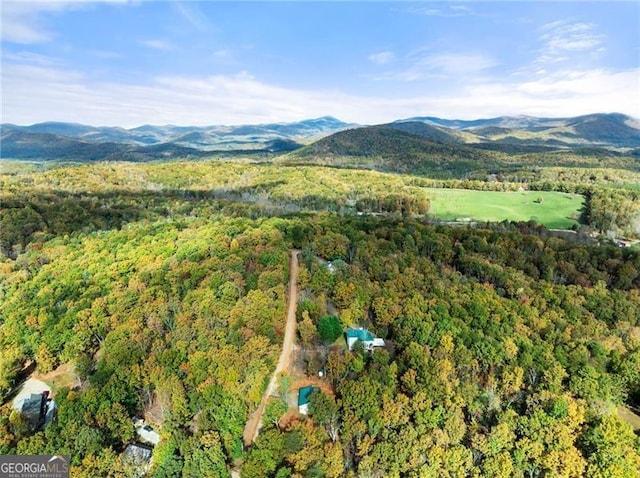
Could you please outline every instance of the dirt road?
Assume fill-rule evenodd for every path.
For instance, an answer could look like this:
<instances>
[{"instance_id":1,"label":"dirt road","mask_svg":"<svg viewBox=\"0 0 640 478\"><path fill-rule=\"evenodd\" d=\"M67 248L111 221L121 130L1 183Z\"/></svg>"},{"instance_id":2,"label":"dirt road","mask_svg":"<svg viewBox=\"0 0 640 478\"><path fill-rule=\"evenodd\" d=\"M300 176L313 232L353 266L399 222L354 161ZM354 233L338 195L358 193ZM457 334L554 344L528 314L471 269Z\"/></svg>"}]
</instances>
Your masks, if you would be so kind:
<instances>
[{"instance_id":1,"label":"dirt road","mask_svg":"<svg viewBox=\"0 0 640 478\"><path fill-rule=\"evenodd\" d=\"M258 436L267 402L270 396L275 394L278 384L278 378L281 373L290 369L291 362L293 355L293 349L295 341L296 325L296 315L298 288L297 289L298 267L298 250L292 250L290 260L290 276L288 290L288 296L287 313L285 330L282 351L278 362L268 386L257 409L250 417L246 424L243 435L244 445L248 446L252 444Z\"/></svg>"}]
</instances>

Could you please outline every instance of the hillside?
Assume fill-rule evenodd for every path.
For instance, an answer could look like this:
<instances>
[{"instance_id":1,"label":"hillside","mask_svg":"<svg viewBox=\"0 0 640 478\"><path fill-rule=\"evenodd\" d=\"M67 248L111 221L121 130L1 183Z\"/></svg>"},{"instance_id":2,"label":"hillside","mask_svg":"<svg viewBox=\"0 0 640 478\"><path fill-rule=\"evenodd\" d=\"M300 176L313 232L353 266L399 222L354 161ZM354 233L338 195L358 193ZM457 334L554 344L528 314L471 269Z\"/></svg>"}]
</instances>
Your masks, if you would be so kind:
<instances>
[{"instance_id":1,"label":"hillside","mask_svg":"<svg viewBox=\"0 0 640 478\"><path fill-rule=\"evenodd\" d=\"M635 147L640 146L640 130L637 122L632 122L630 117L620 114L611 114L607 115L596 114L579 117L569 122L569 125L573 127L579 137L594 142L617 144Z\"/></svg>"},{"instance_id":2,"label":"hillside","mask_svg":"<svg viewBox=\"0 0 640 478\"><path fill-rule=\"evenodd\" d=\"M383 125L383 126L416 135L435 142L448 143L454 144L467 142L469 134L462 133L448 128L434 126L427 123L416 121L400 121Z\"/></svg>"},{"instance_id":3,"label":"hillside","mask_svg":"<svg viewBox=\"0 0 640 478\"><path fill-rule=\"evenodd\" d=\"M222 151L243 154L288 152L302 146L291 139L276 138L259 142L234 141L233 139L218 142L216 148L211 148L205 133L195 132L189 133L172 142L147 144L143 145L132 143L106 142L96 142L47 133L10 130L3 133L1 139L0 158L42 161L75 161L79 162L90 161L143 161L185 158L198 158Z\"/></svg>"},{"instance_id":4,"label":"hillside","mask_svg":"<svg viewBox=\"0 0 640 478\"><path fill-rule=\"evenodd\" d=\"M78 124L50 122L27 126L2 124L2 146L0 150L0 158L9 159L90 161L97 160L129 160L136 161L185 157L199 157L211 152L253 153L258 152L274 153L291 151L301 146L300 141L308 141L352 126L330 116L293 123L281 123L258 125L220 126L200 127L167 125L163 126L144 125L136 128L127 129L116 127L95 127Z\"/></svg>"},{"instance_id":5,"label":"hillside","mask_svg":"<svg viewBox=\"0 0 640 478\"><path fill-rule=\"evenodd\" d=\"M202 152L196 149L170 143L157 144L146 146L141 146L124 143L106 142L97 143L48 133L35 133L19 131L9 131L1 135L1 158L40 160L63 160L78 161L119 160L142 161L157 159L168 159L201 156Z\"/></svg>"},{"instance_id":6,"label":"hillside","mask_svg":"<svg viewBox=\"0 0 640 478\"><path fill-rule=\"evenodd\" d=\"M442 170L469 171L490 166L496 161L491 154L464 145L440 143L421 136L384 125L353 129L333 134L288 155L284 162L305 162L310 163L319 162L326 165L345 166L354 166L398 172L422 172L435 169Z\"/></svg>"},{"instance_id":7,"label":"hillside","mask_svg":"<svg viewBox=\"0 0 640 478\"><path fill-rule=\"evenodd\" d=\"M41 132L31 132L10 130L5 132L4 129L1 138L1 158L35 159L36 160L53 158L76 159L91 161L104 158L110 155L123 152L127 149L126 145L117 143L94 143L49 133Z\"/></svg>"}]
</instances>

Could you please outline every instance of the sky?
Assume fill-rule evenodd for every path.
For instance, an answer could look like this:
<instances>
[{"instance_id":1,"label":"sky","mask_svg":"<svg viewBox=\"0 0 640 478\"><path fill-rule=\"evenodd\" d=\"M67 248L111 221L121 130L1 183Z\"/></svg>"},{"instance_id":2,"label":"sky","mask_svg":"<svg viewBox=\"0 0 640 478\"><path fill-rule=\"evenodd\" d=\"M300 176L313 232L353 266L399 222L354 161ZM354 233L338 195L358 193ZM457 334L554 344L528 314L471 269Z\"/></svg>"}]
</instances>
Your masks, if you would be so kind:
<instances>
[{"instance_id":1,"label":"sky","mask_svg":"<svg viewBox=\"0 0 640 478\"><path fill-rule=\"evenodd\" d=\"M329 115L351 123L374 124L416 116L435 116L452 119L473 119L509 115L563 117L602 112L621 112L640 119L640 1L582 2L578 1L420 2L326 2L104 1L4 1L0 2L2 123L29 124L47 121L66 121L92 125L133 127L146 124L207 125L289 122Z\"/></svg>"}]
</instances>

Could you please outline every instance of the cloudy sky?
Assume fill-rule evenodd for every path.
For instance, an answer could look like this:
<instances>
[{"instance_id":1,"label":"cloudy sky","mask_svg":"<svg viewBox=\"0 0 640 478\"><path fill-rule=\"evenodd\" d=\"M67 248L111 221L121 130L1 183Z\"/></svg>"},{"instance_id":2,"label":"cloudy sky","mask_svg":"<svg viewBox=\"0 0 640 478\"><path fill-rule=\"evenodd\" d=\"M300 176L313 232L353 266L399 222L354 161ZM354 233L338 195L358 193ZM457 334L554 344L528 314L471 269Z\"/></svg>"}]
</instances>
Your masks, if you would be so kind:
<instances>
[{"instance_id":1,"label":"cloudy sky","mask_svg":"<svg viewBox=\"0 0 640 478\"><path fill-rule=\"evenodd\" d=\"M45 121L66 121L97 125L179 124L184 125L238 124L290 121L329 115L348 121L371 124L419 115L466 119L504 115L568 116L598 112L622 112L640 119L640 3L635 1L581 2L517 2L262 2L72 1L1 1L2 122L29 124Z\"/></svg>"}]
</instances>

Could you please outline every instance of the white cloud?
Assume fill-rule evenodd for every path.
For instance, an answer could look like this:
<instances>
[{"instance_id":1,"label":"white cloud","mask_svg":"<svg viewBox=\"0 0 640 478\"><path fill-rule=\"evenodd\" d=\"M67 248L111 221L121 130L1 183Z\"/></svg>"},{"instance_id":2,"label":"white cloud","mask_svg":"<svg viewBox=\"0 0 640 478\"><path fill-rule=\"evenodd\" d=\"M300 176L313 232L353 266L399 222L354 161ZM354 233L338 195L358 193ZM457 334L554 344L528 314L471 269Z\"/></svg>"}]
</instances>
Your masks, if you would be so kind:
<instances>
[{"instance_id":1,"label":"white cloud","mask_svg":"<svg viewBox=\"0 0 640 478\"><path fill-rule=\"evenodd\" d=\"M62 63L59 59L43 55L28 51L20 51L15 53L9 52L3 52L1 57L3 61L9 60L15 62L38 65L43 66L51 66Z\"/></svg>"},{"instance_id":2,"label":"white cloud","mask_svg":"<svg viewBox=\"0 0 640 478\"><path fill-rule=\"evenodd\" d=\"M498 62L493 58L480 54L437 54L427 56L420 60L420 65L429 70L442 73L446 75L463 75L474 74L498 65Z\"/></svg>"},{"instance_id":3,"label":"white cloud","mask_svg":"<svg viewBox=\"0 0 640 478\"><path fill-rule=\"evenodd\" d=\"M368 59L372 62L376 64L381 65L387 64L391 62L395 59L395 54L390 51L383 51L369 55Z\"/></svg>"},{"instance_id":4,"label":"white cloud","mask_svg":"<svg viewBox=\"0 0 640 478\"><path fill-rule=\"evenodd\" d=\"M595 32L595 24L587 23L573 23L566 21L556 21L545 25L541 29L544 33L539 37L543 45L539 52L537 63L560 63L569 60L572 53L592 51L601 51L601 46L605 36Z\"/></svg>"},{"instance_id":5,"label":"white cloud","mask_svg":"<svg viewBox=\"0 0 640 478\"><path fill-rule=\"evenodd\" d=\"M177 13L194 29L201 32L209 31L212 27L212 25L207 16L201 11L196 2L191 2L185 3L181 2L177 2L171 4Z\"/></svg>"},{"instance_id":6,"label":"white cloud","mask_svg":"<svg viewBox=\"0 0 640 478\"><path fill-rule=\"evenodd\" d=\"M450 8L451 10L465 12L469 12L473 11L467 6L463 5L451 5Z\"/></svg>"},{"instance_id":7,"label":"white cloud","mask_svg":"<svg viewBox=\"0 0 640 478\"><path fill-rule=\"evenodd\" d=\"M378 80L385 80L411 82L434 78L473 81L483 72L499 64L494 58L481 54L453 53L425 54L421 50L418 54L414 54L409 57L410 66L402 70L385 72L374 77Z\"/></svg>"},{"instance_id":8,"label":"white cloud","mask_svg":"<svg viewBox=\"0 0 640 478\"><path fill-rule=\"evenodd\" d=\"M420 15L442 17L459 17L469 15L474 15L475 13L470 7L463 5L456 4L452 5L437 8L431 7L425 7L411 8L408 12L416 15Z\"/></svg>"},{"instance_id":9,"label":"white cloud","mask_svg":"<svg viewBox=\"0 0 640 478\"><path fill-rule=\"evenodd\" d=\"M640 118L640 98L637 94L640 69L617 72L604 70L570 71L544 75L523 81L492 81L470 84L454 93L446 94L435 91L425 95L400 97L366 96L335 91L312 91L287 88L265 83L245 72L234 75L217 75L206 77L168 76L157 78L148 84L124 84L112 82L92 83L82 74L47 66L7 62L2 71L2 121L23 124L54 120L101 125L135 126L147 123L196 125L257 123L300 120L305 118L332 115L344 120L368 124L385 122L400 118L426 114L444 117L465 119L504 115L568 116L598 112L618 111Z\"/></svg>"},{"instance_id":10,"label":"white cloud","mask_svg":"<svg viewBox=\"0 0 640 478\"><path fill-rule=\"evenodd\" d=\"M144 40L140 42L142 44L147 47L152 49L164 51L168 51L175 50L175 45L168 41L160 39L147 39L149 40Z\"/></svg>"},{"instance_id":11,"label":"white cloud","mask_svg":"<svg viewBox=\"0 0 640 478\"><path fill-rule=\"evenodd\" d=\"M229 58L232 54L232 52L228 49L220 49L213 52L213 57L216 58L222 59L223 58Z\"/></svg>"},{"instance_id":12,"label":"white cloud","mask_svg":"<svg viewBox=\"0 0 640 478\"><path fill-rule=\"evenodd\" d=\"M55 32L48 29L43 18L49 13L62 11L67 9L88 8L100 3L117 4L134 4L132 0L55 0L21 1L13 0L11 1L0 1L1 35L1 41L24 44L30 44L48 42L54 38Z\"/></svg>"},{"instance_id":13,"label":"white cloud","mask_svg":"<svg viewBox=\"0 0 640 478\"><path fill-rule=\"evenodd\" d=\"M45 12L58 11L66 7L64 4L53 3L49 2L2 2L0 6L1 12L1 35L2 41L26 44L45 42L48 41L53 37L53 33L49 31L42 25L41 18L41 14Z\"/></svg>"},{"instance_id":14,"label":"white cloud","mask_svg":"<svg viewBox=\"0 0 640 478\"><path fill-rule=\"evenodd\" d=\"M439 9L433 8L420 8L418 9L412 9L411 12L415 14L418 14L430 16L438 16L443 14L443 11Z\"/></svg>"},{"instance_id":15,"label":"white cloud","mask_svg":"<svg viewBox=\"0 0 640 478\"><path fill-rule=\"evenodd\" d=\"M91 56L102 59L106 60L115 59L119 59L124 58L122 54L113 51L105 50L88 50L87 53Z\"/></svg>"},{"instance_id":16,"label":"white cloud","mask_svg":"<svg viewBox=\"0 0 640 478\"><path fill-rule=\"evenodd\" d=\"M637 94L640 75L640 69L635 69L618 72L603 70L567 71L559 72L530 81L511 84L483 85L469 88L467 92L473 109L482 106L483 102L499 101L494 105L486 104L486 108L495 110L497 105L503 108L505 114L526 114L542 116L569 116L601 112L622 112L636 117L640 117L640 99Z\"/></svg>"}]
</instances>

